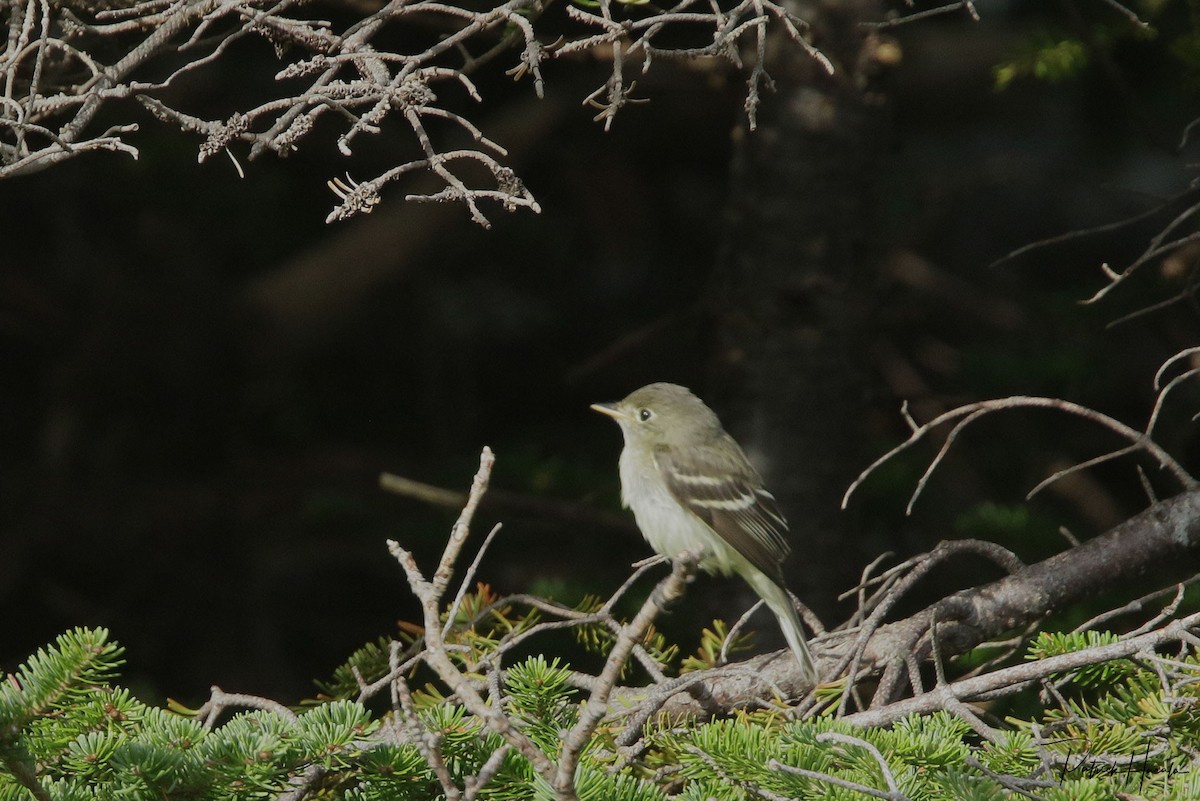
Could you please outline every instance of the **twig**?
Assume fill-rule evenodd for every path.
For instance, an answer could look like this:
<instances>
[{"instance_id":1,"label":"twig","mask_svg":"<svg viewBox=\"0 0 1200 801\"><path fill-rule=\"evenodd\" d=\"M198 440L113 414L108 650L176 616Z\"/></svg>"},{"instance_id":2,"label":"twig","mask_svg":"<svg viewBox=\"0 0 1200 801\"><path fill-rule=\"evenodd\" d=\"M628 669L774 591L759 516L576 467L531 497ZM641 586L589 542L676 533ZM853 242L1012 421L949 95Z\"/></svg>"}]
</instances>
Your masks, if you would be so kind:
<instances>
[{"instance_id":1,"label":"twig","mask_svg":"<svg viewBox=\"0 0 1200 801\"><path fill-rule=\"evenodd\" d=\"M1174 599L1149 621L1133 633L1142 633L1141 629L1150 629L1172 616L1182 601L1185 587L1200 581L1200 573L1188 579L1173 586L1154 591L1129 602L1120 607L1103 612L1087 620L1075 627L1072 631L1077 633L1093 629L1114 619L1132 613L1142 611L1148 603L1174 593Z\"/></svg>"},{"instance_id":2,"label":"twig","mask_svg":"<svg viewBox=\"0 0 1200 801\"><path fill-rule=\"evenodd\" d=\"M297 714L286 706L268 698L243 693L226 693L215 685L210 688L210 698L195 712L195 717L203 723L205 729L212 729L221 713L226 709L232 707L242 707L271 712L291 721L299 720Z\"/></svg>"},{"instance_id":3,"label":"twig","mask_svg":"<svg viewBox=\"0 0 1200 801\"><path fill-rule=\"evenodd\" d=\"M78 18L67 5L46 0L10 0L8 43L0 59L0 178L28 173L98 149L137 155L137 149L121 139L136 126L120 123L101 137L87 131L104 109L118 107L113 103L133 96L154 109L155 117L202 136L198 159L224 152L241 175L244 162L234 146L245 143L251 162L270 152L283 156L310 145L308 135L324 117L338 122L337 149L347 157L361 137L381 135L388 120L398 120L418 147L422 157L391 166L368 180L333 187L339 201L327 218L330 222L372 212L386 183L417 171L436 177L440 188L406 193L413 202L452 202L465 206L476 224L491 225L484 207L493 202L506 211L541 208L513 170L488 155L506 153L466 116L449 108L433 87L454 83L476 101L483 99L469 76L506 53L514 54L513 79L530 76L535 96L545 96L545 60L589 51L612 62L609 80L587 99L601 107L597 117L608 129L619 109L636 101L623 74L625 56L641 49L645 71L655 58L716 58L741 67L739 49L753 39L758 57L750 67L746 106L752 127L760 87L769 83L764 71L767 42L796 47L830 73L833 64L808 38L809 23L775 0L731 0L726 9L706 0L681 0L666 10L601 0L598 15L570 4L566 13L582 25L582 32L551 46L543 45L536 23L556 0L502 0L479 7L450 0L391 0L347 23L310 18L299 0L147 0L96 12L95 21ZM277 88L255 107L225 108L217 119L205 119L166 104L182 97L171 91L183 75L197 75L225 60L235 44L257 39L275 48L285 63L276 76ZM450 151L425 126L430 117L471 138L474 150ZM437 27L439 37L397 37L394 29L417 30ZM165 55L175 64L164 77L149 66ZM682 48L677 42L697 39L712 44Z\"/></svg>"},{"instance_id":4,"label":"twig","mask_svg":"<svg viewBox=\"0 0 1200 801\"><path fill-rule=\"evenodd\" d=\"M857 629L832 633L816 644L824 658L848 666L851 660L860 659L852 678L884 671L879 685L903 686L905 657L913 653L921 661L928 655L930 621L936 613L940 646L944 656L964 653L1009 631L1030 627L1047 614L1060 611L1098 593L1182 563L1200 547L1200 492L1187 492L1154 505L1103 534L991 583L960 591L907 618L879 625L869 621ZM621 689L621 703L631 710L651 698L657 711L672 718L727 712L777 698L800 697L810 689L799 683L786 651L748 659L735 671L729 666L690 673L687 690L658 700L655 687ZM796 716L810 713L819 705L811 699L794 708ZM1181 628L1180 642L1200 645L1200 638ZM960 694L961 700L987 700L991 692L979 684L981 688L973 699ZM863 650L859 638L866 627L875 629ZM993 688L996 698L1010 693L1020 685ZM988 674L965 679L985 682ZM930 710L937 700L931 695L928 700ZM891 696L886 690L879 699Z\"/></svg>"},{"instance_id":5,"label":"twig","mask_svg":"<svg viewBox=\"0 0 1200 801\"><path fill-rule=\"evenodd\" d=\"M841 506L846 509L851 495L871 473L900 453L910 448L942 425L955 421L952 431L921 478L909 501L906 511L910 512L933 471L940 462L954 438L967 424L990 412L1021 408L1041 408L1057 410L1098 423L1130 441L1135 449L1144 451L1153 457L1161 467L1171 473L1185 490L1197 487L1197 481L1171 456L1144 431L1138 431L1108 416L1086 407L1062 399L1024 396L1013 397L967 404L939 415L927 423L919 425L910 419L911 434L905 441L874 461L850 484L843 496ZM1071 472L1062 470L1056 476Z\"/></svg>"},{"instance_id":6,"label":"twig","mask_svg":"<svg viewBox=\"0 0 1200 801\"><path fill-rule=\"evenodd\" d=\"M577 723L564 738L558 767L551 784L561 797L573 794L575 771L584 750L607 712L609 699L622 669L635 645L642 640L653 621L666 607L683 596L687 585L694 578L700 553L686 553L674 560L671 574L660 581L631 622L623 628L609 655Z\"/></svg>"},{"instance_id":7,"label":"twig","mask_svg":"<svg viewBox=\"0 0 1200 801\"><path fill-rule=\"evenodd\" d=\"M458 669L449 657L441 635L440 602L453 571L453 565L469 533L471 520L486 490L495 459L489 448L483 448L479 467L463 510L453 528L432 580L427 580L417 565L413 555L394 541L388 541L388 549L405 571L411 589L421 603L424 620L426 646L420 657L456 695L470 713L484 721L488 727L500 734L509 745L525 757L539 774L549 780L554 774L554 764L544 752L499 709L488 704L475 687Z\"/></svg>"},{"instance_id":8,"label":"twig","mask_svg":"<svg viewBox=\"0 0 1200 801\"><path fill-rule=\"evenodd\" d=\"M396 723L407 733L406 741L415 746L436 777L448 801L457 801L462 795L462 791L454 781L442 755L440 747L440 738L423 724L418 715L412 695L407 683L402 676L397 676L392 683L394 703L401 709Z\"/></svg>"},{"instance_id":9,"label":"twig","mask_svg":"<svg viewBox=\"0 0 1200 801\"><path fill-rule=\"evenodd\" d=\"M447 613L445 625L442 632L443 637L447 636L454 623L463 600L469 588L480 563L490 544L503 525L498 522L488 534L460 583L459 589L450 608Z\"/></svg>"},{"instance_id":10,"label":"twig","mask_svg":"<svg viewBox=\"0 0 1200 801\"><path fill-rule=\"evenodd\" d=\"M534 516L573 525L581 524L599 527L618 532L635 533L637 528L626 515L620 515L583 504L491 488L483 502L483 507L511 514ZM387 491L432 505L446 508L461 509L467 498L467 493L448 489L389 473L382 473L380 477L380 486Z\"/></svg>"},{"instance_id":11,"label":"twig","mask_svg":"<svg viewBox=\"0 0 1200 801\"><path fill-rule=\"evenodd\" d=\"M839 714L845 714L859 669L871 639L880 628L888 612L921 580L937 566L954 556L965 553L973 553L985 556L1003 566L1012 574L1023 568L1021 561L1001 546L976 540L961 540L939 543L933 551L909 561L913 568L900 579L879 592L880 599L871 601L872 611L855 633L854 646L839 661L832 675L838 675L847 670L849 679L840 699L838 709ZM895 683L900 680L899 663L894 663L878 685L877 697L884 697L893 692ZM905 655L913 655L913 648L902 650ZM916 680L916 673L907 670L912 680Z\"/></svg>"},{"instance_id":12,"label":"twig","mask_svg":"<svg viewBox=\"0 0 1200 801\"><path fill-rule=\"evenodd\" d=\"M1010 252L992 263L988 267L995 268L1017 259L1026 254L1050 247L1117 231L1142 223L1184 203L1190 204L1200 193L1200 186L1188 190L1156 206L1130 217L1112 222L1084 229L1075 230L1027 244ZM1200 124L1200 117L1191 124Z\"/></svg>"},{"instance_id":13,"label":"twig","mask_svg":"<svg viewBox=\"0 0 1200 801\"><path fill-rule=\"evenodd\" d=\"M730 628L722 641L721 647L718 658L718 664L725 664L728 660L728 650L736 639L742 628L749 620L755 612L763 606L765 602L760 599L742 614L736 622Z\"/></svg>"},{"instance_id":14,"label":"twig","mask_svg":"<svg viewBox=\"0 0 1200 801\"><path fill-rule=\"evenodd\" d=\"M1191 636L1189 629L1200 624L1200 612L1172 622L1160 629L1113 643L1093 647L1006 668L984 675L958 681L939 687L924 695L895 702L882 707L848 715L843 719L858 726L885 726L911 714L927 714L946 707L948 702L973 700L987 694L994 696L997 690L1013 691L1040 679L1107 661L1130 657L1142 651L1147 651L1166 643L1175 642Z\"/></svg>"},{"instance_id":15,"label":"twig","mask_svg":"<svg viewBox=\"0 0 1200 801\"><path fill-rule=\"evenodd\" d=\"M908 796L902 793L898 789L883 791L852 781L821 772L809 770L784 764L775 759L769 759L767 765L769 769L811 779L876 798L885 799L885 801L911 801Z\"/></svg>"},{"instance_id":16,"label":"twig","mask_svg":"<svg viewBox=\"0 0 1200 801\"><path fill-rule=\"evenodd\" d=\"M326 774L327 770L325 766L319 763L314 763L307 766L302 774L294 779L292 789L278 796L275 801L301 801L309 795L317 784Z\"/></svg>"},{"instance_id":17,"label":"twig","mask_svg":"<svg viewBox=\"0 0 1200 801\"><path fill-rule=\"evenodd\" d=\"M956 1L937 7L907 14L883 21L861 23L864 28L887 29L929 18L954 13L964 9L974 22L979 22L980 18L972 2Z\"/></svg>"}]
</instances>

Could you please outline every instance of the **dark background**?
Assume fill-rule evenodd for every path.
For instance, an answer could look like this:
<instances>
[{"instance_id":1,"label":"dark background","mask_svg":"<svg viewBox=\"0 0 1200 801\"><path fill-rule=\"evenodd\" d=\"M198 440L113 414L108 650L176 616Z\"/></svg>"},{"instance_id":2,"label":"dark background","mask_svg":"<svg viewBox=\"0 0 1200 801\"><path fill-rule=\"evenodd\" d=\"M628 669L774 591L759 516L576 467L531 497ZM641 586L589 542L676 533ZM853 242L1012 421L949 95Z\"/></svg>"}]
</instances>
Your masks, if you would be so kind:
<instances>
[{"instance_id":1,"label":"dark background","mask_svg":"<svg viewBox=\"0 0 1200 801\"><path fill-rule=\"evenodd\" d=\"M366 177L393 155L387 134L343 160L331 146L245 164L245 180L223 156L196 166L196 141L141 114L140 159L94 154L0 186L0 620L0 666L8 670L68 626L107 626L129 650L126 680L148 695L199 703L210 685L297 701L362 643L388 633L417 610L383 540L394 537L432 566L455 514L381 491L383 470L465 491L485 444L499 457L493 487L568 504L561 515L494 506L480 513L475 542L499 519L506 525L480 570L497 591L540 591L568 599L612 591L647 549L635 531L573 517L580 504L608 514L617 509L618 430L586 408L657 379L688 384L702 396L719 375L707 307L717 255L728 241L729 166L736 137L746 136L741 76L659 67L638 86L653 102L624 109L606 134L579 101L604 80L604 65L552 62L546 100L499 74L478 77L485 102L471 117L507 147L543 213L489 211L495 227L483 231L459 207L407 205L394 185L373 215L326 226L334 201L324 182L345 172ZM880 82L890 105L890 146L873 189L878 207L868 353L876 387L855 446L878 454L904 436L900 399L918 413L986 397L1031 393L1071 398L1139 427L1149 412L1156 366L1197 337L1189 302L1110 328L1117 317L1180 290L1179 265L1156 265L1108 302L1079 305L1102 284L1099 263L1127 264L1169 217L989 266L1011 250L1043 237L1122 219L1187 188L1194 149L1173 149L1195 109L1195 78L1173 49L1190 29L1181 9L1158 40L1120 42L1081 73L1060 83L1023 79L997 93L992 69L1070 18L1057 6L981 3L983 22L944 18L891 30L904 57ZM1058 466L1120 444L1107 432L1043 412L1021 412L981 423L906 520L902 508L929 454L901 461L870 481L856 500L862 534L846 561L890 549L906 557L944 537L988 536L1032 560L1063 547L1058 526L1089 537L1146 504L1130 462L1085 473L1025 505L1023 493ZM256 87L244 77L276 71L269 47L245 44L206 83L179 87L196 107L236 108ZM711 616L735 618L749 602L734 582L703 578L672 621L686 645ZM1185 400L1166 412L1159 439L1187 461L1193 450ZM792 519L800 553L791 573L803 597L803 522ZM849 609L811 598L831 624ZM1087 20L1117 24L1097 3Z\"/></svg>"}]
</instances>

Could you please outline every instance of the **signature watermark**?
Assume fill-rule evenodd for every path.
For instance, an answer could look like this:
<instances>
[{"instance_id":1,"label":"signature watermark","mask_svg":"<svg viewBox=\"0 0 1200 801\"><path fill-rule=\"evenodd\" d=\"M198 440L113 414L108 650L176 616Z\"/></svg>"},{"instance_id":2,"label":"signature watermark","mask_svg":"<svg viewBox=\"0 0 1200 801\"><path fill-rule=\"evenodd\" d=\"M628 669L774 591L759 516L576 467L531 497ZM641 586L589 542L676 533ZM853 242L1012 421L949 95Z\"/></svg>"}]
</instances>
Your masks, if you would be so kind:
<instances>
[{"instance_id":1,"label":"signature watermark","mask_svg":"<svg viewBox=\"0 0 1200 801\"><path fill-rule=\"evenodd\" d=\"M1141 792L1148 777L1167 779L1177 774L1187 772L1188 768L1167 765L1165 771L1158 771L1152 761L1168 751L1168 744L1164 741L1154 743L1152 738L1147 738L1143 750L1130 754L1121 755L1091 753L1081 737L1043 741L1045 745L1067 745L1066 753L1058 757L1058 780L1062 781L1075 775L1085 773L1090 776L1123 776L1127 781L1137 777L1137 792Z\"/></svg>"}]
</instances>

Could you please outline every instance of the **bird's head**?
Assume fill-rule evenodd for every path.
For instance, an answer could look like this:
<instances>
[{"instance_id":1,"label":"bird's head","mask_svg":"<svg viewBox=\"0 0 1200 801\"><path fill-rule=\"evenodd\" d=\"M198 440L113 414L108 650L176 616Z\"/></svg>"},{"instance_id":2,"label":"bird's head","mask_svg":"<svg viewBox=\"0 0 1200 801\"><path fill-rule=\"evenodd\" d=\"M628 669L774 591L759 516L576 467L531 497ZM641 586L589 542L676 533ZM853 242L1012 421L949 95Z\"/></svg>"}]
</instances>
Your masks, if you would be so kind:
<instances>
[{"instance_id":1,"label":"bird's head","mask_svg":"<svg viewBox=\"0 0 1200 801\"><path fill-rule=\"evenodd\" d=\"M669 383L654 383L636 390L619 402L593 404L590 408L613 418L621 427L627 441L631 439L666 446L688 443L703 442L723 431L715 413L686 387Z\"/></svg>"}]
</instances>

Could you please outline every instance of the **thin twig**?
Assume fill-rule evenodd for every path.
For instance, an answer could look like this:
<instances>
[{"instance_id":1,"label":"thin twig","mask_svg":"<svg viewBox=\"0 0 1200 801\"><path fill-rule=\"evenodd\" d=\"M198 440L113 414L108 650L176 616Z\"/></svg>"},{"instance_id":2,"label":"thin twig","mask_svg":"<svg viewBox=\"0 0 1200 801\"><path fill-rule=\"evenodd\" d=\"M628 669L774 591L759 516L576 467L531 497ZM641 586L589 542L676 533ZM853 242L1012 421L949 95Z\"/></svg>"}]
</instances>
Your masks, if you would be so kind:
<instances>
[{"instance_id":1,"label":"thin twig","mask_svg":"<svg viewBox=\"0 0 1200 801\"><path fill-rule=\"evenodd\" d=\"M900 453L907 450L946 423L955 422L952 431L923 475L912 495L907 508L909 513L933 471L944 457L949 444L966 425L991 412L1023 408L1041 408L1057 410L1100 424L1131 442L1136 449L1144 451L1155 459L1161 467L1171 473L1184 489L1194 489L1198 483L1186 469L1143 431L1136 430L1115 419L1089 408L1057 398L1014 396L1006 398L967 404L939 415L929 422L916 426L906 440L877 459L859 474L843 495L842 508L846 508L852 494L871 473Z\"/></svg>"},{"instance_id":2,"label":"thin twig","mask_svg":"<svg viewBox=\"0 0 1200 801\"><path fill-rule=\"evenodd\" d=\"M948 701L967 701L989 694L993 696L997 690L1014 691L1042 678L1071 671L1085 666L1132 656L1160 645L1192 637L1188 629L1200 625L1200 612L1174 621L1160 629L1113 643L1088 648L998 670L988 674L954 682L935 689L924 695L899 701L866 711L848 715L843 719L858 726L885 726L910 714L926 714L944 708Z\"/></svg>"}]
</instances>

